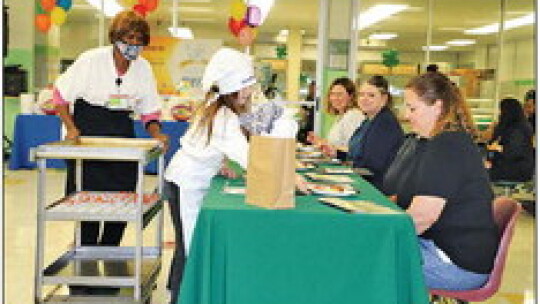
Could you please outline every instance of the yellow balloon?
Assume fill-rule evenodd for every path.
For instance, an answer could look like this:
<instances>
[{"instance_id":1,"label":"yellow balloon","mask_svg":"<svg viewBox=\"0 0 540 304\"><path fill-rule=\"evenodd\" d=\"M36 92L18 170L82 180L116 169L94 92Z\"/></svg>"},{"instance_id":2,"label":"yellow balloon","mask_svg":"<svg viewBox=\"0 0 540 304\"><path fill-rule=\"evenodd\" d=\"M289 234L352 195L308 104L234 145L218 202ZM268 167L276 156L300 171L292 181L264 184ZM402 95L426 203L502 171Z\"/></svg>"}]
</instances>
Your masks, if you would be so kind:
<instances>
[{"instance_id":1,"label":"yellow balloon","mask_svg":"<svg viewBox=\"0 0 540 304\"><path fill-rule=\"evenodd\" d=\"M131 8L139 2L138 0L119 0L120 5L121 5L126 8Z\"/></svg>"},{"instance_id":2,"label":"yellow balloon","mask_svg":"<svg viewBox=\"0 0 540 304\"><path fill-rule=\"evenodd\" d=\"M243 0L233 0L231 6L231 15L233 19L237 20L241 20L244 18L247 8L247 7Z\"/></svg>"},{"instance_id":3,"label":"yellow balloon","mask_svg":"<svg viewBox=\"0 0 540 304\"><path fill-rule=\"evenodd\" d=\"M67 18L66 12L63 8L59 7L54 7L51 11L50 16L52 23L56 24L57 25L62 25L66 20L66 16Z\"/></svg>"}]
</instances>

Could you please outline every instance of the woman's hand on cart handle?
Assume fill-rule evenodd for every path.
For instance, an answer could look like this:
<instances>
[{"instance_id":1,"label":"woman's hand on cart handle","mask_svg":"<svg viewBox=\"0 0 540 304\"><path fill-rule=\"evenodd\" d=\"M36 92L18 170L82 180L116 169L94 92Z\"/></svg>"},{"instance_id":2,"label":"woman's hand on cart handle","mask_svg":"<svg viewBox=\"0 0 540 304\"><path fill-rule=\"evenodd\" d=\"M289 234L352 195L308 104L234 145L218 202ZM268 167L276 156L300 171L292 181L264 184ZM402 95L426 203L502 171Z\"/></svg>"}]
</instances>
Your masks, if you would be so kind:
<instances>
[{"instance_id":1,"label":"woman's hand on cart handle","mask_svg":"<svg viewBox=\"0 0 540 304\"><path fill-rule=\"evenodd\" d=\"M65 140L67 140L74 141L77 145L80 141L80 131L75 127L71 127L66 129L66 133Z\"/></svg>"},{"instance_id":2,"label":"woman's hand on cart handle","mask_svg":"<svg viewBox=\"0 0 540 304\"><path fill-rule=\"evenodd\" d=\"M153 139L154 138L158 140L162 143L163 147L164 154L167 150L168 152L169 144L169 136L165 134L161 133L156 133L158 134L153 135Z\"/></svg>"}]
</instances>

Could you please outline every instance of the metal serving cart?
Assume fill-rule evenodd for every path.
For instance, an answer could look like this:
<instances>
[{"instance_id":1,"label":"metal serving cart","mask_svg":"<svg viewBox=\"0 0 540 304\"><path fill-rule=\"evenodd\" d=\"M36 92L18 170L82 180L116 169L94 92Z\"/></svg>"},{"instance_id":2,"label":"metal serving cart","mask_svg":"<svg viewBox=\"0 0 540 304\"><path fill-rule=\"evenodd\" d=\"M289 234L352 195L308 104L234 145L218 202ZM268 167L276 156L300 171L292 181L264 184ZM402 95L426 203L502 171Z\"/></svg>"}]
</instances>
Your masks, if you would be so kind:
<instances>
[{"instance_id":1,"label":"metal serving cart","mask_svg":"<svg viewBox=\"0 0 540 304\"><path fill-rule=\"evenodd\" d=\"M42 145L34 149L32 153L37 163L39 173L37 187L37 238L35 273L35 303L149 303L161 266L163 215L162 196L164 160L164 153L161 144L156 139L133 139L102 137L81 137L79 142L63 141ZM136 192L95 192L81 191L82 160L125 161L135 161L138 165L138 176ZM81 246L80 221L122 221L135 223L135 245L114 247L98 246ZM45 203L46 175L46 159L74 159L76 164L76 193L49 204ZM76 221L75 242L70 249L49 265L44 266L44 255L46 247L45 231L47 221ZM114 287L125 289L133 289L132 295L123 292L115 296L88 295L90 296L62 295L58 291L62 285ZM144 177L144 165L158 157L158 172L157 193L143 193ZM143 246L143 231L150 222L157 222L156 237L156 244L152 246ZM52 291L45 292L44 286L50 286Z\"/></svg>"}]
</instances>

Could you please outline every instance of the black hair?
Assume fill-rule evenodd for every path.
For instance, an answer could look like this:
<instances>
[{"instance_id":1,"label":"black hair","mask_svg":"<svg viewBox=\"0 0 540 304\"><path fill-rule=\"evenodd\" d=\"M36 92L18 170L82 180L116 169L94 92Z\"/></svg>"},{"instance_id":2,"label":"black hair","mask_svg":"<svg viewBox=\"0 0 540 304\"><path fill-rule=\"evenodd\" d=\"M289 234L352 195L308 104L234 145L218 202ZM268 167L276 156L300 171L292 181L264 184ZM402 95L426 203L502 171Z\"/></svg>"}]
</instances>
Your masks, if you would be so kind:
<instances>
[{"instance_id":1,"label":"black hair","mask_svg":"<svg viewBox=\"0 0 540 304\"><path fill-rule=\"evenodd\" d=\"M500 110L498 123L495 127L492 140L495 140L500 137L507 133L511 129L516 127L521 128L532 134L532 130L526 119L523 109L520 103L517 99L513 98L505 98L500 101L499 106Z\"/></svg>"},{"instance_id":2,"label":"black hair","mask_svg":"<svg viewBox=\"0 0 540 304\"><path fill-rule=\"evenodd\" d=\"M429 64L426 69L427 72L438 72L439 68L437 64Z\"/></svg>"}]
</instances>

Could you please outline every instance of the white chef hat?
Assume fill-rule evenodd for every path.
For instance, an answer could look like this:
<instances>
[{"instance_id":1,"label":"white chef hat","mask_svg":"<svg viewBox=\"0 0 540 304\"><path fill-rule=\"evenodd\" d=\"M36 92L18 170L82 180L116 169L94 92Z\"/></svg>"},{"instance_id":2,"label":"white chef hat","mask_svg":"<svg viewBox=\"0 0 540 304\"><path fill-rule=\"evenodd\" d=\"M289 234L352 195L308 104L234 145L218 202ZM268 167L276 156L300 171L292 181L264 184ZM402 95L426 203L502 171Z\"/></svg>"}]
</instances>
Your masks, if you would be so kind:
<instances>
[{"instance_id":1,"label":"white chef hat","mask_svg":"<svg viewBox=\"0 0 540 304\"><path fill-rule=\"evenodd\" d=\"M251 59L248 55L233 49L224 47L219 50L213 55L205 69L202 81L202 88L204 92L209 92L212 85L215 84L218 86L220 95L236 92L246 87L256 83L253 64Z\"/></svg>"}]
</instances>

